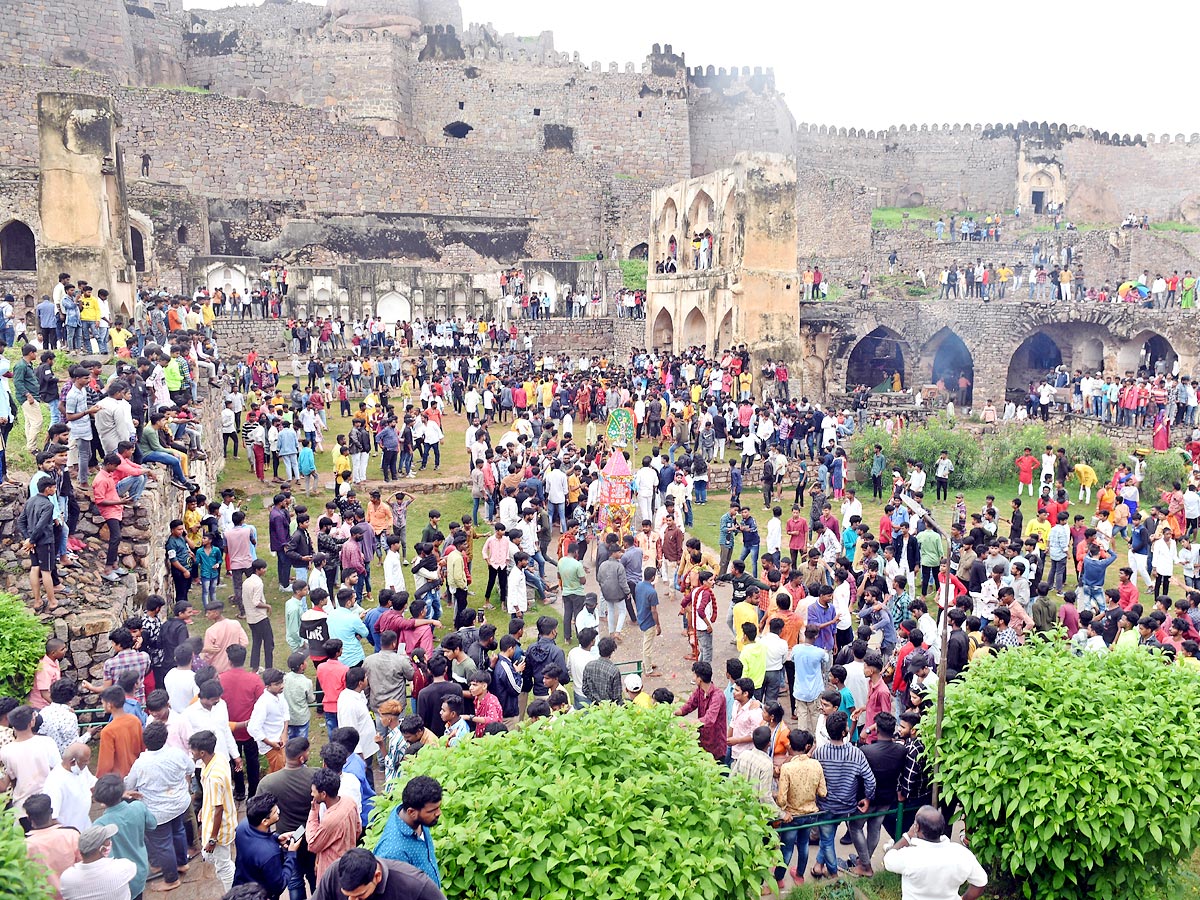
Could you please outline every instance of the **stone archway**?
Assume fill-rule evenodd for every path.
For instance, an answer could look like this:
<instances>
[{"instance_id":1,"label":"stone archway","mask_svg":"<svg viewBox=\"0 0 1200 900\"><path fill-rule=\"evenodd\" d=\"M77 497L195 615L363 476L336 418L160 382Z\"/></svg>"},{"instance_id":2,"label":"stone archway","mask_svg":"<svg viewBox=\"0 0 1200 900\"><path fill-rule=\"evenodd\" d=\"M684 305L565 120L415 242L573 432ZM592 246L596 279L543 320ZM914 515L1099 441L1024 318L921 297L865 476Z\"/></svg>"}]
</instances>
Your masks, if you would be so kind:
<instances>
[{"instance_id":1,"label":"stone archway","mask_svg":"<svg viewBox=\"0 0 1200 900\"><path fill-rule=\"evenodd\" d=\"M1178 354L1170 342L1162 335L1156 332L1147 330L1139 333L1124 343L1117 352L1118 371L1122 374L1136 374L1144 377L1172 373L1178 360Z\"/></svg>"},{"instance_id":2,"label":"stone archway","mask_svg":"<svg viewBox=\"0 0 1200 900\"><path fill-rule=\"evenodd\" d=\"M36 260L36 240L30 227L23 222L14 219L6 224L0 231L0 270L11 271L35 271L37 267Z\"/></svg>"},{"instance_id":3,"label":"stone archway","mask_svg":"<svg viewBox=\"0 0 1200 900\"><path fill-rule=\"evenodd\" d=\"M145 242L141 231L136 227L130 226L130 241L131 255L134 262L135 271L140 273L146 271L146 263Z\"/></svg>"},{"instance_id":4,"label":"stone archway","mask_svg":"<svg viewBox=\"0 0 1200 900\"><path fill-rule=\"evenodd\" d=\"M382 322L387 326L394 329L401 322L411 322L412 315L411 304L407 297L395 291L389 291L378 298L377 313Z\"/></svg>"},{"instance_id":5,"label":"stone archway","mask_svg":"<svg viewBox=\"0 0 1200 900\"><path fill-rule=\"evenodd\" d=\"M917 375L929 378L929 383L936 384L941 382L946 389L953 391L958 389L959 379L965 377L970 384L967 393L967 403L971 403L971 390L974 385L974 363L972 354L960 336L948 328L943 328L928 341L922 349L920 366Z\"/></svg>"},{"instance_id":6,"label":"stone archway","mask_svg":"<svg viewBox=\"0 0 1200 900\"><path fill-rule=\"evenodd\" d=\"M1094 374L1103 372L1105 347L1104 342L1098 338L1091 338L1083 341L1077 348L1073 363L1075 368L1087 374Z\"/></svg>"},{"instance_id":7,"label":"stone archway","mask_svg":"<svg viewBox=\"0 0 1200 900\"><path fill-rule=\"evenodd\" d=\"M714 203L711 197L705 190L701 189L697 192L689 206L687 220L687 225L689 236L697 232L702 232L713 225L714 211Z\"/></svg>"},{"instance_id":8,"label":"stone archway","mask_svg":"<svg viewBox=\"0 0 1200 900\"><path fill-rule=\"evenodd\" d=\"M734 317L733 310L729 309L724 315L718 328L716 343L718 352L732 347L734 343Z\"/></svg>"},{"instance_id":9,"label":"stone archway","mask_svg":"<svg viewBox=\"0 0 1200 900\"><path fill-rule=\"evenodd\" d=\"M677 232L679 227L677 207L673 199L668 199L663 206L656 224L657 238L657 252L663 257L673 256L678 259L678 246L673 254L670 246L670 240Z\"/></svg>"},{"instance_id":10,"label":"stone archway","mask_svg":"<svg viewBox=\"0 0 1200 900\"><path fill-rule=\"evenodd\" d=\"M907 387L908 383L903 346L903 340L897 332L885 326L879 326L857 342L848 355L846 375L846 390L851 391L860 384L891 391L893 375L899 371L903 387Z\"/></svg>"},{"instance_id":11,"label":"stone archway","mask_svg":"<svg viewBox=\"0 0 1200 900\"><path fill-rule=\"evenodd\" d=\"M660 309L654 320L651 335L651 347L670 350L673 346L674 326L672 316L665 307Z\"/></svg>"},{"instance_id":12,"label":"stone archway","mask_svg":"<svg viewBox=\"0 0 1200 900\"><path fill-rule=\"evenodd\" d=\"M707 343L707 322L704 315L697 307L693 307L684 320L681 333L680 344L680 349L695 346L705 348Z\"/></svg>"},{"instance_id":13,"label":"stone archway","mask_svg":"<svg viewBox=\"0 0 1200 900\"><path fill-rule=\"evenodd\" d=\"M649 245L644 241L633 246L628 253L628 259L633 260L647 260L649 255Z\"/></svg>"},{"instance_id":14,"label":"stone archway","mask_svg":"<svg viewBox=\"0 0 1200 900\"><path fill-rule=\"evenodd\" d=\"M1064 353L1058 342L1043 331L1037 331L1025 338L1013 353L1008 369L1006 388L1013 391L1027 392L1031 383L1038 383L1049 376L1056 368L1064 364Z\"/></svg>"}]
</instances>

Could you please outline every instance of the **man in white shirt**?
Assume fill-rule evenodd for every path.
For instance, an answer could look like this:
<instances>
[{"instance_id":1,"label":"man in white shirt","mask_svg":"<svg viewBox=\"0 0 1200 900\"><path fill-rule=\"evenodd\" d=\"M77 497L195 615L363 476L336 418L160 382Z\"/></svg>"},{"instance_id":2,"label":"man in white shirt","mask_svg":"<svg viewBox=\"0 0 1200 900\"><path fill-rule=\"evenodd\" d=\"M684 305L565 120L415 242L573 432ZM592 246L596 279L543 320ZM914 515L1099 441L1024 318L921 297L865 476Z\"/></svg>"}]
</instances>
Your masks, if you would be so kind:
<instances>
[{"instance_id":1,"label":"man in white shirt","mask_svg":"<svg viewBox=\"0 0 1200 900\"><path fill-rule=\"evenodd\" d=\"M853 516L858 516L861 520L863 516L863 507L861 501L857 499L855 489L847 487L841 507L842 518L841 519L841 526L843 530L850 527L850 521Z\"/></svg>"},{"instance_id":2,"label":"man in white shirt","mask_svg":"<svg viewBox=\"0 0 1200 900\"><path fill-rule=\"evenodd\" d=\"M580 709L587 705L589 701L582 692L583 676L583 670L589 662L599 658L599 652L596 645L598 632L595 626L588 626L578 633L580 643L567 654L567 666L574 695L574 708Z\"/></svg>"},{"instance_id":3,"label":"man in white shirt","mask_svg":"<svg viewBox=\"0 0 1200 900\"><path fill-rule=\"evenodd\" d=\"M641 467L635 476L635 483L638 506L638 521L653 519L654 505L654 499L657 493L659 481L658 475L652 467L652 458L648 456L643 458Z\"/></svg>"},{"instance_id":4,"label":"man in white shirt","mask_svg":"<svg viewBox=\"0 0 1200 900\"><path fill-rule=\"evenodd\" d=\"M905 900L951 900L959 897L959 890L964 881L970 884L961 897L965 900L978 900L988 882L987 875L972 852L962 844L952 841L945 835L946 827L944 818L936 808L926 805L919 809L913 826L884 856L885 870L902 875L902 890Z\"/></svg>"},{"instance_id":5,"label":"man in white shirt","mask_svg":"<svg viewBox=\"0 0 1200 900\"><path fill-rule=\"evenodd\" d=\"M565 534L567 529L566 520L566 504L568 485L568 478L562 467L561 461L556 459L552 464L551 470L546 477L546 488L550 517L552 526L557 517L561 533Z\"/></svg>"},{"instance_id":6,"label":"man in white shirt","mask_svg":"<svg viewBox=\"0 0 1200 900\"><path fill-rule=\"evenodd\" d=\"M215 754L224 754L228 757L234 770L240 771L243 763L235 740L230 729L230 718L228 708L222 697L223 689L219 680L214 678L203 683L200 687L198 699L184 710L183 717L189 733L193 735L201 731L212 731L217 742ZM202 761L196 760L196 768L202 768Z\"/></svg>"},{"instance_id":7,"label":"man in white shirt","mask_svg":"<svg viewBox=\"0 0 1200 900\"><path fill-rule=\"evenodd\" d=\"M339 695L337 703L337 719L339 727L355 728L359 735L359 742L355 751L366 760L369 768L371 757L378 751L377 730L370 713L364 692L366 679L366 673L362 667L354 667L347 672L345 690Z\"/></svg>"},{"instance_id":8,"label":"man in white shirt","mask_svg":"<svg viewBox=\"0 0 1200 900\"><path fill-rule=\"evenodd\" d=\"M255 701L246 729L249 736L257 742L260 754L266 756L276 750L279 765L282 766L282 751L287 739L287 730L290 714L286 699L283 697L284 675L278 670L271 668L263 673L264 692Z\"/></svg>"},{"instance_id":9,"label":"man in white shirt","mask_svg":"<svg viewBox=\"0 0 1200 900\"><path fill-rule=\"evenodd\" d=\"M82 832L91 826L90 811L92 800L91 791L97 780L88 767L91 756L91 749L87 744L74 743L67 748L63 755L62 763L54 768L47 777L41 791L50 798L53 815L60 825L74 828Z\"/></svg>"}]
</instances>

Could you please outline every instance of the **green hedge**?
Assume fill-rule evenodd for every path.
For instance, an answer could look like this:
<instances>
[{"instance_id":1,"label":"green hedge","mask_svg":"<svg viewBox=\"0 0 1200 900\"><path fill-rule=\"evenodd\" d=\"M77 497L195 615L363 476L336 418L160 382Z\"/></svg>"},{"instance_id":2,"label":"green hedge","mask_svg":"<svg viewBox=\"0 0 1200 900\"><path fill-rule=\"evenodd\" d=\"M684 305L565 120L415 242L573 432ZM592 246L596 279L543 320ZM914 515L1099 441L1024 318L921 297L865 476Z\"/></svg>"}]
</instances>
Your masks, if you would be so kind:
<instances>
[{"instance_id":1,"label":"green hedge","mask_svg":"<svg viewBox=\"0 0 1200 900\"><path fill-rule=\"evenodd\" d=\"M48 900L54 896L44 866L31 860L27 855L24 834L12 810L0 810L0 900Z\"/></svg>"},{"instance_id":2,"label":"green hedge","mask_svg":"<svg viewBox=\"0 0 1200 900\"><path fill-rule=\"evenodd\" d=\"M990 487L1010 482L1015 486L1017 474L1014 462L1026 445L1039 457L1047 444L1064 447L1071 464L1086 463L1093 467L1102 481L1106 481L1121 455L1112 440L1100 434L1077 434L1049 437L1044 425L1032 423L1021 426L1004 426L994 433L980 436L944 416L938 416L921 425L905 428L894 438L881 429L869 428L853 437L848 452L858 463L856 474L859 481L868 481L873 448L876 443L882 444L890 467L900 466L908 457L921 461L932 478L934 463L944 448L956 466L953 481L956 488Z\"/></svg>"},{"instance_id":3,"label":"green hedge","mask_svg":"<svg viewBox=\"0 0 1200 900\"><path fill-rule=\"evenodd\" d=\"M0 592L0 695L22 698L32 689L32 681L45 650L45 642L50 633L49 627L43 624L28 608L18 596Z\"/></svg>"},{"instance_id":4,"label":"green hedge","mask_svg":"<svg viewBox=\"0 0 1200 900\"><path fill-rule=\"evenodd\" d=\"M1130 900L1158 895L1200 843L1200 755L1192 750L1200 725L1200 671L1180 665L1163 665L1160 655L1138 650L1074 657L1065 640L1032 643L970 668L966 680L951 685L947 693L943 737L939 747L940 781L951 802L961 803L972 849L1000 885L1037 900Z\"/></svg>"},{"instance_id":5,"label":"green hedge","mask_svg":"<svg viewBox=\"0 0 1200 900\"><path fill-rule=\"evenodd\" d=\"M757 897L772 865L780 859L778 840L746 780L725 776L711 756L698 748L694 722L682 722L666 704L647 709L605 704L522 728L510 734L470 741L452 750L426 747L407 767L404 776L427 775L436 778L444 788L442 820L435 831L444 891L451 900L598 900L624 896L641 900L716 900ZM364 845L373 849L387 817L400 802L401 782L380 796Z\"/></svg>"}]
</instances>

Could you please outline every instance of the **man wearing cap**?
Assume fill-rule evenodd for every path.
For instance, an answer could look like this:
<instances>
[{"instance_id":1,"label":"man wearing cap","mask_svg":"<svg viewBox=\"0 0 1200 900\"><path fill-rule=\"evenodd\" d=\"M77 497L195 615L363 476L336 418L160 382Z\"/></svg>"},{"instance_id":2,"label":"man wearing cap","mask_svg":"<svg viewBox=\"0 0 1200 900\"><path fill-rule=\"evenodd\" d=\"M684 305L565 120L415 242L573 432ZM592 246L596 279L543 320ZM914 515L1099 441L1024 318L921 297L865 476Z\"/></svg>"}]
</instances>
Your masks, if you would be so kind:
<instances>
[{"instance_id":1,"label":"man wearing cap","mask_svg":"<svg viewBox=\"0 0 1200 900\"><path fill-rule=\"evenodd\" d=\"M136 876L137 866L132 860L112 858L108 855L112 846L112 839L118 831L116 824L89 827L79 838L79 849L81 860L63 873L60 880L59 892L64 900L92 900L97 897L106 900L130 900L129 882Z\"/></svg>"}]
</instances>

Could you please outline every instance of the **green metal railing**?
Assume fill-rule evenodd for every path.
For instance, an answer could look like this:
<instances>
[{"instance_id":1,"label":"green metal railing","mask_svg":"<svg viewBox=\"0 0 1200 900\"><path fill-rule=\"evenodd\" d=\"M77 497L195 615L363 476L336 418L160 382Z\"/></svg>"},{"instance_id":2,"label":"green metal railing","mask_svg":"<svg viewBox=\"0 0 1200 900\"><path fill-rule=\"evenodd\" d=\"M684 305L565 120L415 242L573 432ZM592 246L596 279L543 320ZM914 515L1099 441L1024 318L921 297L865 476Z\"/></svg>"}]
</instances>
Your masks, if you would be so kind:
<instances>
[{"instance_id":1,"label":"green metal railing","mask_svg":"<svg viewBox=\"0 0 1200 900\"><path fill-rule=\"evenodd\" d=\"M905 803L901 802L891 809L838 817L830 819L823 819L804 825L785 825L777 827L776 831L781 833L789 831L808 830L825 825L834 825L846 822L871 819L879 817L894 816L895 820L893 838L898 841L905 832L903 825L906 808Z\"/></svg>"}]
</instances>

